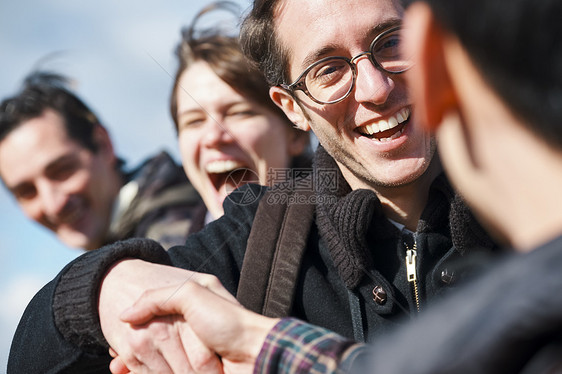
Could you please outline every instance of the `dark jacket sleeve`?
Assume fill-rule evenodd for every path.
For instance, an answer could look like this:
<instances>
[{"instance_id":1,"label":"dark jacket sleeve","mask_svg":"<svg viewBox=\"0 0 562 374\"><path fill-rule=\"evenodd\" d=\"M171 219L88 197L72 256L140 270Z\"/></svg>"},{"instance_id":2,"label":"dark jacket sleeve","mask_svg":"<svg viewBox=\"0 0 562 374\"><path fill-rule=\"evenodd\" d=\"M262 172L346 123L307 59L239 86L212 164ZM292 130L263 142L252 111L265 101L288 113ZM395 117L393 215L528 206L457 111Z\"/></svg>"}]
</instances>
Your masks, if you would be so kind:
<instances>
[{"instance_id":1,"label":"dark jacket sleeve","mask_svg":"<svg viewBox=\"0 0 562 374\"><path fill-rule=\"evenodd\" d=\"M101 373L108 372L108 345L101 331L97 306L100 283L108 269L116 262L124 258L135 258L162 264L168 264L192 270L216 274L230 292L235 293L246 243L259 200L264 191L264 187L253 186L234 191L240 193L225 200L225 216L188 239L185 246L176 247L168 253L157 243L149 239L133 239L117 242L97 250L86 253L68 264L57 276L34 297L26 309L17 329L12 344L8 364L8 373Z\"/></svg>"},{"instance_id":2,"label":"dark jacket sleeve","mask_svg":"<svg viewBox=\"0 0 562 374\"><path fill-rule=\"evenodd\" d=\"M64 338L59 332L56 327L51 309L47 307L52 301L57 279L55 279L38 292L28 306L15 334L10 351L7 372L11 374L22 373L59 373L84 372L109 373L108 367L110 360L109 355L105 352L99 354L87 353ZM90 371L76 364L82 361L87 361ZM45 309L49 312L41 313Z\"/></svg>"},{"instance_id":3,"label":"dark jacket sleeve","mask_svg":"<svg viewBox=\"0 0 562 374\"><path fill-rule=\"evenodd\" d=\"M58 274L56 278L39 291L28 305L18 326L11 346L8 364L8 373L62 373L107 372L110 359L108 352L108 345L103 336L99 322L97 303L101 280L112 264L124 258L133 257L156 263L170 264L166 251L157 243L148 239L130 239L86 253L70 263Z\"/></svg>"}]
</instances>

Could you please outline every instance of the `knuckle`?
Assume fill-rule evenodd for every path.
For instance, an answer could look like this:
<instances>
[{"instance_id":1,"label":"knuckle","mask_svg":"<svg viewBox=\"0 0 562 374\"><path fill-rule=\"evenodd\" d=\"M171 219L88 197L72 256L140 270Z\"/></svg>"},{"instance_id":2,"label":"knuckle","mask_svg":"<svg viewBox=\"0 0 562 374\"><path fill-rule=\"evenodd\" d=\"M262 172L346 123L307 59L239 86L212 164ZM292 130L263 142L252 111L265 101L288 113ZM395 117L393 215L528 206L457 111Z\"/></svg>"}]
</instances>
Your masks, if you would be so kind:
<instances>
[{"instance_id":1,"label":"knuckle","mask_svg":"<svg viewBox=\"0 0 562 374\"><path fill-rule=\"evenodd\" d=\"M152 340L151 337L152 332L144 329L134 330L129 334L128 343L131 348L134 352L142 352L148 349L151 345ZM150 326L148 330L152 330Z\"/></svg>"},{"instance_id":2,"label":"knuckle","mask_svg":"<svg viewBox=\"0 0 562 374\"><path fill-rule=\"evenodd\" d=\"M197 281L188 281L182 285L182 291L188 295L192 293L199 285Z\"/></svg>"},{"instance_id":3,"label":"knuckle","mask_svg":"<svg viewBox=\"0 0 562 374\"><path fill-rule=\"evenodd\" d=\"M159 318L159 319L151 323L148 329L147 336L148 334L153 341L165 341L171 338L173 326L167 318Z\"/></svg>"},{"instance_id":4,"label":"knuckle","mask_svg":"<svg viewBox=\"0 0 562 374\"><path fill-rule=\"evenodd\" d=\"M217 287L222 286L221 282L220 281L216 276L212 275L210 275L208 281L208 285L211 287Z\"/></svg>"},{"instance_id":5,"label":"knuckle","mask_svg":"<svg viewBox=\"0 0 562 374\"><path fill-rule=\"evenodd\" d=\"M128 370L136 372L140 372L141 369L142 371L142 365L138 358L131 352L129 352L119 356L124 366L126 366Z\"/></svg>"},{"instance_id":6,"label":"knuckle","mask_svg":"<svg viewBox=\"0 0 562 374\"><path fill-rule=\"evenodd\" d=\"M205 372L212 368L216 365L217 357L213 353L208 351L204 352L200 350L195 350L197 351L190 354L189 360L192 367L196 372Z\"/></svg>"},{"instance_id":7,"label":"knuckle","mask_svg":"<svg viewBox=\"0 0 562 374\"><path fill-rule=\"evenodd\" d=\"M151 296L151 295L155 293L155 290L151 289L147 289L142 292L139 298L139 300L150 300Z\"/></svg>"}]
</instances>

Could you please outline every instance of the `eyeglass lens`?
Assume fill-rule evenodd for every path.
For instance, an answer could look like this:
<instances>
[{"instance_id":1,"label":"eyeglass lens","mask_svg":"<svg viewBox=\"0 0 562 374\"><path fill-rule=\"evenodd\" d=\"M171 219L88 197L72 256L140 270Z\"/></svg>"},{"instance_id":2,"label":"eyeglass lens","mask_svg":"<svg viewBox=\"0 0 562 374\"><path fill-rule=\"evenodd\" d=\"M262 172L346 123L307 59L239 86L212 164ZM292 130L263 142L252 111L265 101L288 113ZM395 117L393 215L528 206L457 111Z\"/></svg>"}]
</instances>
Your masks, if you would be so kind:
<instances>
[{"instance_id":1,"label":"eyeglass lens","mask_svg":"<svg viewBox=\"0 0 562 374\"><path fill-rule=\"evenodd\" d=\"M315 99L321 102L328 103L335 102L347 96L353 87L354 75L354 69L351 62L347 59L342 57L334 57L332 58L320 61L309 70L305 77L305 84L310 95ZM401 41L400 30L394 30L378 38L372 45L370 49L372 62L377 66L390 73L399 73L405 71L412 66L410 59L404 58L400 52L400 45Z\"/></svg>"}]
</instances>

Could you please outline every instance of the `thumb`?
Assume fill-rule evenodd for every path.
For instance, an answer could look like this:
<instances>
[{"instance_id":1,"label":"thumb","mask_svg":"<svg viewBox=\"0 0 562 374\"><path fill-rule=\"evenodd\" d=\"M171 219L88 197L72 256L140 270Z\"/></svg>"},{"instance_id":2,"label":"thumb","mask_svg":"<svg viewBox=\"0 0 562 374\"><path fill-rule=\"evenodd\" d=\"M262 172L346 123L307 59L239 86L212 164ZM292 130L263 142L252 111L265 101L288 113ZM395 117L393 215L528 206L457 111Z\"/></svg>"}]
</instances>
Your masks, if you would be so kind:
<instances>
[{"instance_id":1,"label":"thumb","mask_svg":"<svg viewBox=\"0 0 562 374\"><path fill-rule=\"evenodd\" d=\"M117 355L110 363L109 368L111 373L114 374L129 374L130 372L123 361Z\"/></svg>"},{"instance_id":2,"label":"thumb","mask_svg":"<svg viewBox=\"0 0 562 374\"><path fill-rule=\"evenodd\" d=\"M181 302L177 301L180 299L174 296L177 291L177 287L166 287L157 289L145 291L137 301L133 305L122 312L119 318L123 321L136 325L144 324L157 316L164 316L174 314L182 314Z\"/></svg>"}]
</instances>

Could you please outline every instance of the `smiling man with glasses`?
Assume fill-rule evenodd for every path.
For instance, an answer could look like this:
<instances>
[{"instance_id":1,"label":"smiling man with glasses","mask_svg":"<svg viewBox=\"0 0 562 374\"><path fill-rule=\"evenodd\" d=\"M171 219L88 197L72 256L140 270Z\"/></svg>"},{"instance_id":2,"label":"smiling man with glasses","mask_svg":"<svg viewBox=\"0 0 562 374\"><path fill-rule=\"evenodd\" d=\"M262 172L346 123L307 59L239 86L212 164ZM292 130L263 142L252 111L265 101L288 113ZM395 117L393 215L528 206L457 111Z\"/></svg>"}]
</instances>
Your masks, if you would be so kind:
<instances>
[{"instance_id":1,"label":"smiling man with glasses","mask_svg":"<svg viewBox=\"0 0 562 374\"><path fill-rule=\"evenodd\" d=\"M289 240L295 252L299 242L306 246L299 268L288 314L334 331L346 337L369 341L425 308L427 302L451 287L463 274L454 267L454 262L471 253L474 246L495 248L443 175L434 138L417 123L405 79L412 62L400 53L400 28L404 9L398 0L257 0L242 27L242 46L269 79L271 98L300 130L314 132L320 143L308 181L314 197L298 203L312 205L314 215L286 226L281 221L273 228L307 226L308 236ZM195 280L225 296L225 291L214 280L186 271L191 270L214 274L231 294L236 295L246 257L246 247L252 226L259 224L256 214L260 202L245 203L241 198L229 197L225 203L225 215L188 240L185 246L172 248L168 253L154 250L157 245L147 241L126 241L76 260L59 275L30 306L18 330L12 352L19 348L21 357L38 342L25 337L28 331L49 341L67 369L108 362L107 343L119 354L119 361L135 372L184 370L188 366L218 366L217 357L192 335L193 331L226 337L211 305L200 305L209 321L191 326L189 332L161 319L134 327L118 318L145 290L173 286L177 291L169 294L189 304L194 286L186 279ZM248 185L237 196L260 195L266 189ZM173 344L185 342L186 352ZM292 330L291 321L279 328ZM261 232L255 236L266 238L270 232ZM42 368L57 364L41 362ZM14 357L11 362L24 365Z\"/></svg>"},{"instance_id":2,"label":"smiling man with glasses","mask_svg":"<svg viewBox=\"0 0 562 374\"><path fill-rule=\"evenodd\" d=\"M342 1L280 2L273 6L271 1L256 2L253 12L246 21L244 28L243 43L247 52L262 68L272 84L271 97L300 129L313 130L323 148L334 161L352 190L366 189L374 192L382 207L382 212L387 218L413 232L417 231L418 223L428 200L430 187L443 170L435 153L435 139L416 123L406 86L405 73L411 63L399 53L400 36L399 31L403 10L399 1L378 0L349 4ZM267 22L252 22L260 17L262 21L266 12L270 15L272 31L259 28ZM266 51L260 44L265 40L274 47ZM279 57L278 66L267 62Z\"/></svg>"}]
</instances>

